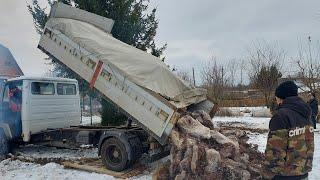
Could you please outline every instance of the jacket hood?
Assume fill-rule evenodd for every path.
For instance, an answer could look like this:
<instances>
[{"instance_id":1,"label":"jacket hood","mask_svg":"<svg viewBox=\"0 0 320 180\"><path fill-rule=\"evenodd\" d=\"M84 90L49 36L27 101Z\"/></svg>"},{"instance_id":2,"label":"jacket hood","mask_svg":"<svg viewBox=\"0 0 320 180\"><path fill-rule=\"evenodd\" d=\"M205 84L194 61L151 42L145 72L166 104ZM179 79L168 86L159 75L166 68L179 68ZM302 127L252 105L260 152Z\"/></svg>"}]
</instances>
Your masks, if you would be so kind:
<instances>
[{"instance_id":1,"label":"jacket hood","mask_svg":"<svg viewBox=\"0 0 320 180\"><path fill-rule=\"evenodd\" d=\"M279 108L287 108L292 110L298 113L303 116L303 117L308 118L311 116L311 110L310 106L299 97L297 96L293 96L295 97L289 97L285 99L284 98L283 104L280 105Z\"/></svg>"}]
</instances>

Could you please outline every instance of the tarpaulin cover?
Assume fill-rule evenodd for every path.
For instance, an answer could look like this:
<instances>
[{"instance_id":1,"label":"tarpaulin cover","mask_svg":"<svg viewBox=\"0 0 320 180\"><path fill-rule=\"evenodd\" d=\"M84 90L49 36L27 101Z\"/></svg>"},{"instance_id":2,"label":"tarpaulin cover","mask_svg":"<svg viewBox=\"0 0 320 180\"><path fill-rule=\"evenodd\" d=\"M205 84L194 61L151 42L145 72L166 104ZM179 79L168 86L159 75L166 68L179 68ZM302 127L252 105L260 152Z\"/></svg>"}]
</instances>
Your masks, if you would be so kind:
<instances>
[{"instance_id":1,"label":"tarpaulin cover","mask_svg":"<svg viewBox=\"0 0 320 180\"><path fill-rule=\"evenodd\" d=\"M190 99L199 99L199 96L205 96L207 91L193 89L173 73L167 66L167 65L158 58L146 52L140 50L118 40L108 33L97 27L88 23L73 19L63 18L50 18L46 25L46 26L59 31L88 51L94 54L100 60L107 64L110 64L116 67L129 79L135 83L143 87L151 90L164 96L177 101L183 101L184 93L189 100L185 101L190 105Z\"/></svg>"}]
</instances>

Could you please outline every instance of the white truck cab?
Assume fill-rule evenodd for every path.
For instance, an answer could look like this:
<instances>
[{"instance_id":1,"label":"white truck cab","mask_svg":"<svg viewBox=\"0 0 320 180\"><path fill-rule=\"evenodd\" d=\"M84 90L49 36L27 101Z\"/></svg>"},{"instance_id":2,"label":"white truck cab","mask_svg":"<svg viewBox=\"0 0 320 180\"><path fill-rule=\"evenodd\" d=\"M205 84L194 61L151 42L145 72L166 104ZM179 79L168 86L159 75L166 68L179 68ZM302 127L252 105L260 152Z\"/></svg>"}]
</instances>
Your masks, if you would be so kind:
<instances>
[{"instance_id":1,"label":"white truck cab","mask_svg":"<svg viewBox=\"0 0 320 180\"><path fill-rule=\"evenodd\" d=\"M1 96L2 110L2 115L3 121L7 121L11 126L11 132L12 136L17 135L13 138L22 137L24 142L29 142L31 135L50 129L67 128L80 125L80 101L78 84L77 80L64 78L38 77L27 77L23 76L17 78L9 79L5 84L3 92ZM16 101L19 103L14 107L10 101L12 94L12 89L15 89L20 95L16 96L21 99ZM15 110L11 108L16 108Z\"/></svg>"}]
</instances>

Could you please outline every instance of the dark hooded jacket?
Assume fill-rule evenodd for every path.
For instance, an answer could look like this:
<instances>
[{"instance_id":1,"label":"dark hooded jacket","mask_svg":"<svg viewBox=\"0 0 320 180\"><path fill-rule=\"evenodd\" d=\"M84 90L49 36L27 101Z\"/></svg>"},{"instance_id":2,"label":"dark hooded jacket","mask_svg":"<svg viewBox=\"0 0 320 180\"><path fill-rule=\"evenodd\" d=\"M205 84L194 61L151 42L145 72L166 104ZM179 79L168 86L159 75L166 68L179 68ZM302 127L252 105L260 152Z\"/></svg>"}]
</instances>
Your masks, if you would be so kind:
<instances>
[{"instance_id":1,"label":"dark hooded jacket","mask_svg":"<svg viewBox=\"0 0 320 180\"><path fill-rule=\"evenodd\" d=\"M270 121L269 127L270 129L266 150L266 168L276 175L273 179L302 179L308 176L308 172L310 172L312 168L312 164L314 148L314 142L313 129L311 119L311 110L308 104L303 101L300 97L296 96L286 98L283 103L277 109Z\"/></svg>"}]
</instances>

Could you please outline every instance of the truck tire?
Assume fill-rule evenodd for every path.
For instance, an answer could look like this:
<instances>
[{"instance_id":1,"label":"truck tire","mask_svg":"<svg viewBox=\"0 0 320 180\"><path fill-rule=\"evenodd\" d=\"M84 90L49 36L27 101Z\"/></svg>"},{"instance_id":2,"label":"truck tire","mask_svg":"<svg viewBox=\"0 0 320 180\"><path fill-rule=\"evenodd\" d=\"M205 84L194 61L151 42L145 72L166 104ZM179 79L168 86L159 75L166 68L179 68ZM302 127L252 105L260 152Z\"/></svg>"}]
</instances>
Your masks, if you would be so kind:
<instances>
[{"instance_id":1,"label":"truck tire","mask_svg":"<svg viewBox=\"0 0 320 180\"><path fill-rule=\"evenodd\" d=\"M119 140L116 138L109 138L103 142L101 149L101 156L103 164L107 167L106 168L117 172L125 170L131 163L129 160L128 153L126 149L124 144Z\"/></svg>"},{"instance_id":2,"label":"truck tire","mask_svg":"<svg viewBox=\"0 0 320 180\"><path fill-rule=\"evenodd\" d=\"M3 130L4 129L0 129L0 159L3 159L9 152L9 144L6 136Z\"/></svg>"}]
</instances>

